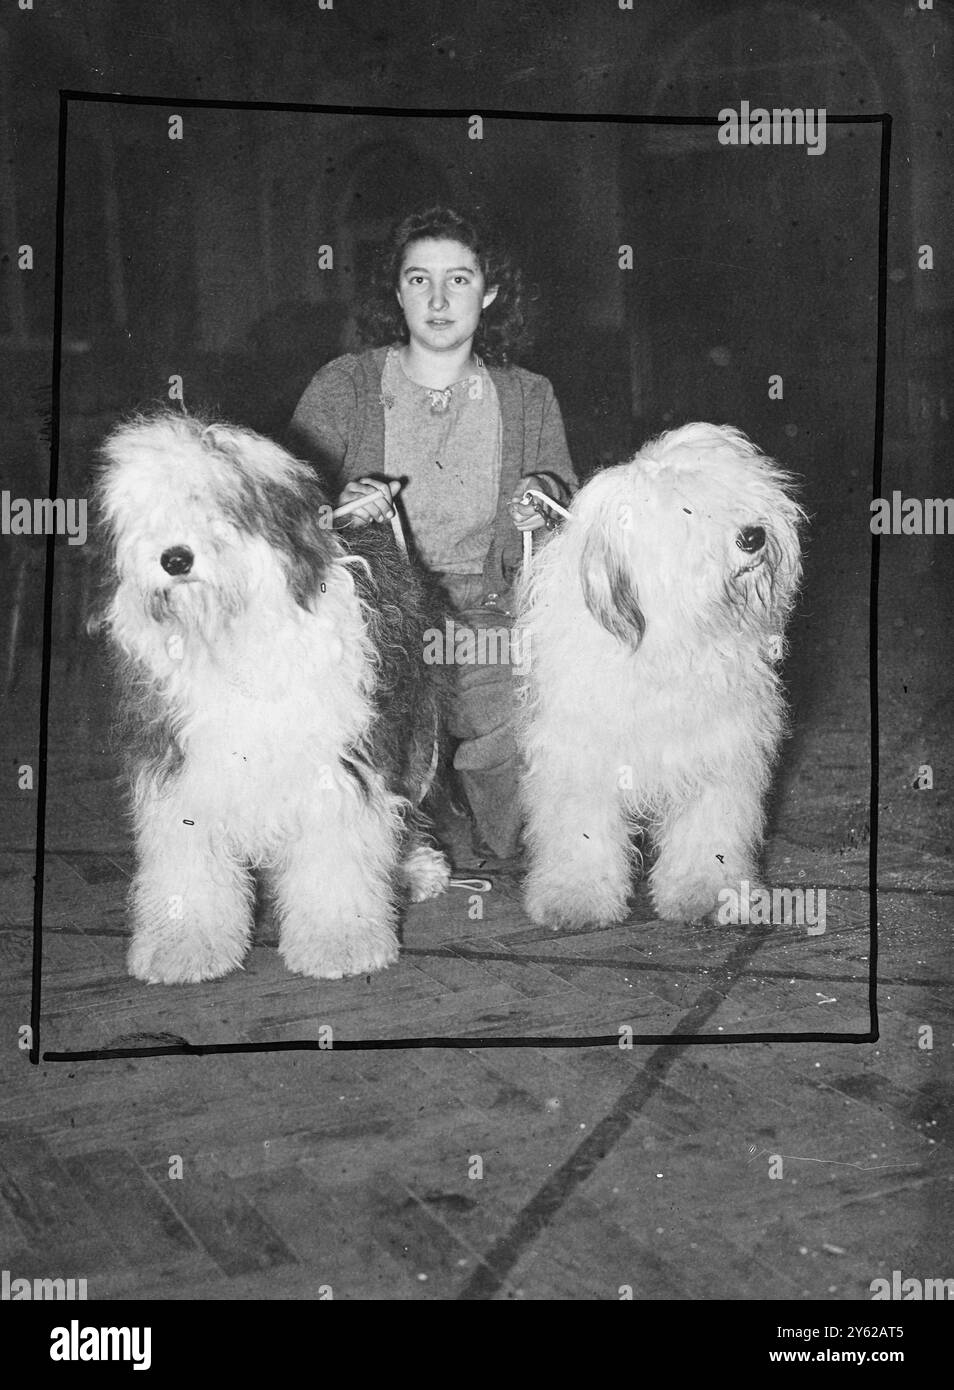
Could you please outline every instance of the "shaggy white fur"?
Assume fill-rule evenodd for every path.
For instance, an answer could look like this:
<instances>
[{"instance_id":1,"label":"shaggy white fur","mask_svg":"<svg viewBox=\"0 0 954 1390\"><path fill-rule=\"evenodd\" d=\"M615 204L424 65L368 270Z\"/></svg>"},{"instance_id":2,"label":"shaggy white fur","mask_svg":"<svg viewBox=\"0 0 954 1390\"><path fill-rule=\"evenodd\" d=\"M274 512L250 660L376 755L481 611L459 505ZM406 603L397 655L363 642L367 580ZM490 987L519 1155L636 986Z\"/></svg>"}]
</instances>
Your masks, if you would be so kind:
<instances>
[{"instance_id":1,"label":"shaggy white fur","mask_svg":"<svg viewBox=\"0 0 954 1390\"><path fill-rule=\"evenodd\" d=\"M281 954L290 969L323 979L365 973L391 964L398 955L396 886L400 883L407 803L368 760L367 744L378 661L353 573L357 561L334 534L318 525L315 475L275 444L250 432L167 415L122 426L107 440L99 497L112 553L114 589L104 622L122 656L126 699L144 747L133 752L133 806L138 865L132 889L133 936L128 958L130 972L143 981L169 983L217 978L240 965L249 946L254 894L250 869L259 868L276 904ZM408 856L403 876L417 898L444 890L449 872L442 855L418 845Z\"/></svg>"},{"instance_id":2,"label":"shaggy white fur","mask_svg":"<svg viewBox=\"0 0 954 1390\"><path fill-rule=\"evenodd\" d=\"M663 919L696 920L715 913L720 889L758 882L756 859L763 833L763 803L786 718L776 663L782 654L783 631L800 579L799 525L804 515L790 494L791 479L737 430L695 422L659 436L630 461L597 474L581 489L560 532L542 549L520 595L521 623L532 656L521 738L526 763L522 792L530 866L525 886L525 908L536 922L569 925L623 920L637 858L631 831L642 826L658 853L649 878L655 911Z\"/></svg>"}]
</instances>

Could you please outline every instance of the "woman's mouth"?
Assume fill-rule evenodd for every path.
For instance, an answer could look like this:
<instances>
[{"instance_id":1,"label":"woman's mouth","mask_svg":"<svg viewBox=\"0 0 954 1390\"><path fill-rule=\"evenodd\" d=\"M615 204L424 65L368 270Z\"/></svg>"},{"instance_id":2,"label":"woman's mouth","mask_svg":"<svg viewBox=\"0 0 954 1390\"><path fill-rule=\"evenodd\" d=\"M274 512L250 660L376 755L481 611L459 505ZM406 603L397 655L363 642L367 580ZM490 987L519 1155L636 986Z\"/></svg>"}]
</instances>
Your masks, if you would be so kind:
<instances>
[{"instance_id":1,"label":"woman's mouth","mask_svg":"<svg viewBox=\"0 0 954 1390\"><path fill-rule=\"evenodd\" d=\"M428 320L429 327L438 328L443 328L451 325L452 321L447 319L433 318Z\"/></svg>"}]
</instances>

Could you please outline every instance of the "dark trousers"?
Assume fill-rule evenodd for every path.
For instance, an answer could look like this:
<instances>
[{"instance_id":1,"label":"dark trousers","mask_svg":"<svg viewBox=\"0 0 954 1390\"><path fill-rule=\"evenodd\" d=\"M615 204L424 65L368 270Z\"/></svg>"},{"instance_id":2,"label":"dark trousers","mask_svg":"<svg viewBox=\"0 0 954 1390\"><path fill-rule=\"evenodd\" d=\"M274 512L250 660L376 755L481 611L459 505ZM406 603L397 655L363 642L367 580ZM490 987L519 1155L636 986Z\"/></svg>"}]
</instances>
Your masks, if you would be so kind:
<instances>
[{"instance_id":1,"label":"dark trousers","mask_svg":"<svg viewBox=\"0 0 954 1390\"><path fill-rule=\"evenodd\" d=\"M450 733L460 741L454 756L454 765L471 809L480 839L498 858L515 856L519 845L520 817L518 798L519 757L514 735L517 701L515 681L522 670L521 653L512 640L511 596L508 591L497 595L484 595L481 576L448 576L444 582L454 607L454 661L457 677L450 721Z\"/></svg>"}]
</instances>

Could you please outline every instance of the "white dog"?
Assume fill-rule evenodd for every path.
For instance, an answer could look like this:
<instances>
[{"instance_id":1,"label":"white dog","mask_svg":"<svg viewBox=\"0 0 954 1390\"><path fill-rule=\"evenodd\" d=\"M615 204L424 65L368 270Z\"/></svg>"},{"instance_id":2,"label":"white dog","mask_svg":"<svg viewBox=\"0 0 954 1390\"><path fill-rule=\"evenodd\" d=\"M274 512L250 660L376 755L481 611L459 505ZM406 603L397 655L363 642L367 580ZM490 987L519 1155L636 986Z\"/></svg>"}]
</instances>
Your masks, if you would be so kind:
<instances>
[{"instance_id":1,"label":"white dog","mask_svg":"<svg viewBox=\"0 0 954 1390\"><path fill-rule=\"evenodd\" d=\"M382 528L366 527L357 556L330 528L330 509L313 470L257 434L170 413L118 427L106 443L98 494L110 557L111 598L103 621L119 654L138 861L132 892L133 937L128 958L130 972L143 981L169 983L214 979L240 965L250 943L256 868L275 901L282 957L291 970L326 979L372 971L396 960L400 889L419 899L444 890L449 872L442 854L418 841L413 810L433 769L440 671L422 663L422 630L434 624L420 581Z\"/></svg>"},{"instance_id":2,"label":"white dog","mask_svg":"<svg viewBox=\"0 0 954 1390\"><path fill-rule=\"evenodd\" d=\"M522 622L532 655L522 740L526 766L522 792L530 866L524 894L527 912L537 922L571 925L624 919L636 858L630 831L643 826L658 853L650 877L653 906L662 919L693 921L714 913L722 889L758 882L756 859L763 832L763 803L786 718L776 663L782 654L783 631L801 575L798 527L805 515L789 493L791 480L735 429L694 422L646 444L631 462L601 471L581 489L561 530L542 550L521 593Z\"/></svg>"}]
</instances>

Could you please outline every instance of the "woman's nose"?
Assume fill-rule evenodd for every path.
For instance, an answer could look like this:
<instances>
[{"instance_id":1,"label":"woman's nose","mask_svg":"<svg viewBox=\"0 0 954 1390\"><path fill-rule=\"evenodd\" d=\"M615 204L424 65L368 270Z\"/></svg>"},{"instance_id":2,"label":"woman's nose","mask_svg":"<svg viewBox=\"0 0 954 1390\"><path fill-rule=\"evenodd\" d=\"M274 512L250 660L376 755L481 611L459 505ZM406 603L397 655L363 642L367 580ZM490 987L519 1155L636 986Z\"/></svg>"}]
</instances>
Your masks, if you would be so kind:
<instances>
[{"instance_id":1,"label":"woman's nose","mask_svg":"<svg viewBox=\"0 0 954 1390\"><path fill-rule=\"evenodd\" d=\"M444 307L447 302L447 297L443 285L438 284L433 287L431 293L429 303L431 308L436 309Z\"/></svg>"}]
</instances>

